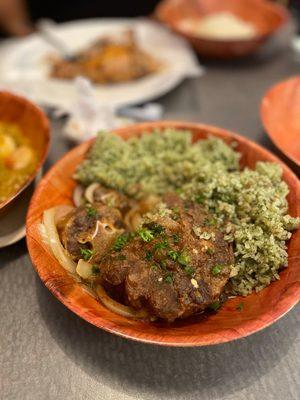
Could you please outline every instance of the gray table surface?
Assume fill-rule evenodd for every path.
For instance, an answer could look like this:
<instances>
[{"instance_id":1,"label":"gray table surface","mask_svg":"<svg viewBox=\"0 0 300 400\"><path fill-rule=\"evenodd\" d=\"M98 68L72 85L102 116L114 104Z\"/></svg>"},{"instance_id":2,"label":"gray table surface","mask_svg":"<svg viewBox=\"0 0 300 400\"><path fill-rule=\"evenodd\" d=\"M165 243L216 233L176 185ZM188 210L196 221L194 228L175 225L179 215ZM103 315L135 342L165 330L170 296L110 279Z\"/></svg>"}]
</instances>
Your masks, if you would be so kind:
<instances>
[{"instance_id":1,"label":"gray table surface","mask_svg":"<svg viewBox=\"0 0 300 400\"><path fill-rule=\"evenodd\" d=\"M16 400L125 399L159 399L190 400L194 399L253 400L295 400L300 398L300 366L299 305L277 323L261 332L235 342L212 347L183 349L179 348L162 348L129 341L104 332L90 325L69 311L53 297L43 285L34 271L27 253L25 241L0 251L0 400ZM232 129L276 151L264 133L259 116L259 102L266 89L277 81L299 72L300 64L295 61L291 52L287 49L235 63L223 64L211 62L206 64L207 73L201 78L184 82L175 90L159 100L166 107L166 118L206 122ZM47 165L51 165L69 148L61 136L61 122L53 122L53 141Z\"/></svg>"}]
</instances>

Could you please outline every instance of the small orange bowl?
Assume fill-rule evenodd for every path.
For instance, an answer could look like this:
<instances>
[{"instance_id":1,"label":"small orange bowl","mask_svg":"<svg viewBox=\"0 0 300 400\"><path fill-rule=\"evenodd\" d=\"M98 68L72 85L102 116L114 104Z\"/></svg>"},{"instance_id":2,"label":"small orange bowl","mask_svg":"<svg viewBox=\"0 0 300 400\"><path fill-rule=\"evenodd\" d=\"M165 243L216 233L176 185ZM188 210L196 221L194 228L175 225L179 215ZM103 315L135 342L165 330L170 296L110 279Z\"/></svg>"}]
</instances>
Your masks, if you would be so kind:
<instances>
[{"instance_id":1,"label":"small orange bowl","mask_svg":"<svg viewBox=\"0 0 300 400\"><path fill-rule=\"evenodd\" d=\"M296 76L275 85L266 93L262 100L261 107L261 118L266 131L276 146L289 158L300 167L300 76Z\"/></svg>"},{"instance_id":2,"label":"small orange bowl","mask_svg":"<svg viewBox=\"0 0 300 400\"><path fill-rule=\"evenodd\" d=\"M157 7L155 11L155 17L161 22L165 24L173 30L187 39L192 45L199 55L207 58L228 59L238 58L252 54L280 28L288 21L289 13L284 7L266 0L163 0ZM252 24L256 30L256 34L253 38L245 39L223 40L200 37L183 27L182 22L186 19L200 19L205 16L211 14L219 13L222 12L228 12L245 21Z\"/></svg>"},{"instance_id":3,"label":"small orange bowl","mask_svg":"<svg viewBox=\"0 0 300 400\"><path fill-rule=\"evenodd\" d=\"M30 101L22 97L8 92L0 91L0 121L17 125L20 129L23 135L27 137L30 141L31 145L38 155L38 161L34 170L17 190L9 197L0 203L0 212L5 211L6 207L12 204L16 197L20 195L31 182L33 181L45 160L48 152L50 140L49 122L46 116L42 110Z\"/></svg>"},{"instance_id":4,"label":"small orange bowl","mask_svg":"<svg viewBox=\"0 0 300 400\"><path fill-rule=\"evenodd\" d=\"M44 210L62 204L72 204L72 195L76 182L71 178L77 166L83 159L92 142L86 142L68 153L48 172L39 185L32 199L27 218L27 244L32 262L41 279L49 290L65 305L72 311L90 323L109 332L128 338L144 342L162 345L177 346L196 346L218 344L247 336L266 327L281 317L287 312L298 302L300 295L300 272L299 268L300 250L300 230L294 232L288 246L288 267L280 275L281 279L273 283L259 293L254 293L246 297L229 299L217 313L200 316L195 318L178 321L171 325L139 321L123 317L110 311L97 301L77 282L64 269L53 256L41 238L39 228ZM158 128L170 127L189 130L193 133L193 137L195 141L203 139L210 135L218 137L229 143L233 141L238 143L237 149L241 154L241 166L254 167L257 161L267 161L279 163L283 170L283 178L289 186L290 191L288 198L290 215L300 215L300 184L297 178L290 169L271 153L247 139L220 128L198 124L182 122L170 122L166 121L129 126L115 131L119 135L125 139ZM237 307L242 300L244 306L243 310L238 312Z\"/></svg>"}]
</instances>

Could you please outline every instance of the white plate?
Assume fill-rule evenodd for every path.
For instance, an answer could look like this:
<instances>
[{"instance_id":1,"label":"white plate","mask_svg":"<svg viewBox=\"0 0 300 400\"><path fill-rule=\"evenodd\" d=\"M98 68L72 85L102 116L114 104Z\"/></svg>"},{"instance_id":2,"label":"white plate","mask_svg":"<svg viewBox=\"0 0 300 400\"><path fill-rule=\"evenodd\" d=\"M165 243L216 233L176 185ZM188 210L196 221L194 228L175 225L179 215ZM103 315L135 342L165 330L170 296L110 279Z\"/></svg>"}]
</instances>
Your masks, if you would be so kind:
<instances>
[{"instance_id":1,"label":"white plate","mask_svg":"<svg viewBox=\"0 0 300 400\"><path fill-rule=\"evenodd\" d=\"M18 196L10 208L9 208L0 215L0 248L8 246L15 243L25 237L26 233L25 222L28 206L34 190L43 173L39 172L33 183Z\"/></svg>"},{"instance_id":2,"label":"white plate","mask_svg":"<svg viewBox=\"0 0 300 400\"><path fill-rule=\"evenodd\" d=\"M103 35L118 34L129 28L133 28L140 46L165 64L166 68L155 74L130 83L107 85L96 85L97 96L101 102L118 106L144 102L165 94L180 83L185 77L198 75L202 71L192 51L185 41L157 23L144 19L92 19L65 23L57 26L57 34L67 43L69 48L75 52L91 43L96 38ZM5 88L21 92L32 98L41 104L58 107L67 111L75 100L76 94L73 82L49 78L49 67L47 60L48 55L58 53L36 33L26 38L19 40L16 44L8 46L1 56L2 61L0 67L0 85Z\"/></svg>"}]
</instances>

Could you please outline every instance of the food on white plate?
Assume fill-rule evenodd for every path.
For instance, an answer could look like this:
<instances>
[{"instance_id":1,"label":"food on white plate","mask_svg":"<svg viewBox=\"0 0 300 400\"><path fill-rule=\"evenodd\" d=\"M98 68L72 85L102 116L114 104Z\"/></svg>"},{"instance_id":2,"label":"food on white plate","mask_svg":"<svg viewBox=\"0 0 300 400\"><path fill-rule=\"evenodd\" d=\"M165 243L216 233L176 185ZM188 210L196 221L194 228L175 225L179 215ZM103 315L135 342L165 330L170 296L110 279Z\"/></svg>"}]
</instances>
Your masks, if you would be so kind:
<instances>
[{"instance_id":1,"label":"food on white plate","mask_svg":"<svg viewBox=\"0 0 300 400\"><path fill-rule=\"evenodd\" d=\"M133 31L130 30L123 33L120 39L112 36L100 38L85 49L79 52L70 59L53 59L51 67L51 76L55 78L64 79L74 79L75 77L82 76L86 77L94 83L103 84L120 83L133 81L157 72L163 65L151 55L139 47Z\"/></svg>"}]
</instances>

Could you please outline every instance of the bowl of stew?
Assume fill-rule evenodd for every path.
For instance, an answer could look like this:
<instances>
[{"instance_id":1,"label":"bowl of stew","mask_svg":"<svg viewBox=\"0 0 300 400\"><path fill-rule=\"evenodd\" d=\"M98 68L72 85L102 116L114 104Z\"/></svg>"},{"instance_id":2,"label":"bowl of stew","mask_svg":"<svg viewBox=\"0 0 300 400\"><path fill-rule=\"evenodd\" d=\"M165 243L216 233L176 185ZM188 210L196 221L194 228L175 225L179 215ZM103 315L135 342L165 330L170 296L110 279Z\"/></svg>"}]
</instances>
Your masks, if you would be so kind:
<instances>
[{"instance_id":1,"label":"bowl of stew","mask_svg":"<svg viewBox=\"0 0 300 400\"><path fill-rule=\"evenodd\" d=\"M298 179L286 165L265 149L245 138L220 128L206 125L172 121L157 122L133 125L110 132L100 132L96 140L85 142L68 153L52 167L39 184L32 198L26 221L27 246L33 265L45 286L69 309L97 327L120 336L148 343L173 346L198 346L222 343L244 337L265 328L289 311L299 301L300 287L298 262L300 226L299 209L300 184Z\"/></svg>"},{"instance_id":2,"label":"bowl of stew","mask_svg":"<svg viewBox=\"0 0 300 400\"><path fill-rule=\"evenodd\" d=\"M28 100L20 96L7 92L1 91L0 94L0 213L15 200L33 180L37 174L45 160L47 155L50 141L49 122L43 111L37 106Z\"/></svg>"}]
</instances>

